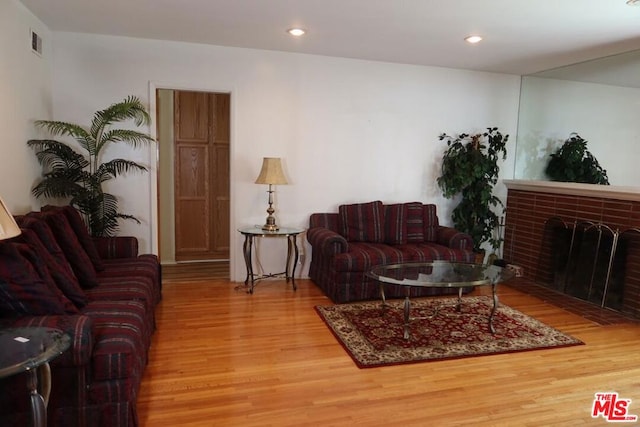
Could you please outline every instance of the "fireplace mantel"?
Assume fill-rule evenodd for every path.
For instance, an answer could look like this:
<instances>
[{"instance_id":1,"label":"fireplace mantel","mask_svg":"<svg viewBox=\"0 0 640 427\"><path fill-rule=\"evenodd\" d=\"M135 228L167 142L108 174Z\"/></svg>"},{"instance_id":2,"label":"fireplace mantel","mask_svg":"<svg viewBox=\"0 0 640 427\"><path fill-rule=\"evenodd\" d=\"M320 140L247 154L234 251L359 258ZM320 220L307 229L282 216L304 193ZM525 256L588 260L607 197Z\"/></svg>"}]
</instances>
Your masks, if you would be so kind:
<instances>
[{"instance_id":1,"label":"fireplace mantel","mask_svg":"<svg viewBox=\"0 0 640 427\"><path fill-rule=\"evenodd\" d=\"M588 197L593 197L616 200L640 201L640 187L603 185L547 181L533 180L503 180L508 190L515 190L537 192L551 194L558 194Z\"/></svg>"}]
</instances>

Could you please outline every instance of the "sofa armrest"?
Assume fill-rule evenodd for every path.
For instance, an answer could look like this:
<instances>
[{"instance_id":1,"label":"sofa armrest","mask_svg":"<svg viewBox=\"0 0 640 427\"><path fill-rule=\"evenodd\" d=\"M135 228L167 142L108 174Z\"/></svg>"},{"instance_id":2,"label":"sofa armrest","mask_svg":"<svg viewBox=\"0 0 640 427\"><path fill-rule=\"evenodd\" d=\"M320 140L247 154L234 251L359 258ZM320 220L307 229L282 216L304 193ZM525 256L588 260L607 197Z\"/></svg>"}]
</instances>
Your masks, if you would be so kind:
<instances>
[{"instance_id":1,"label":"sofa armrest","mask_svg":"<svg viewBox=\"0 0 640 427\"><path fill-rule=\"evenodd\" d=\"M452 249L465 250L473 251L473 241L470 235L459 231L452 227L438 226L436 239L437 243Z\"/></svg>"},{"instance_id":2,"label":"sofa armrest","mask_svg":"<svg viewBox=\"0 0 640 427\"><path fill-rule=\"evenodd\" d=\"M104 259L130 258L134 258L138 256L138 242L137 238L130 236L118 236L116 237L93 237L93 241L100 257Z\"/></svg>"},{"instance_id":3,"label":"sofa armrest","mask_svg":"<svg viewBox=\"0 0 640 427\"><path fill-rule=\"evenodd\" d=\"M341 253L347 252L349 248L347 240L339 234L324 227L315 227L309 229L307 232L307 239L314 250L318 250L325 255L332 256Z\"/></svg>"},{"instance_id":4,"label":"sofa armrest","mask_svg":"<svg viewBox=\"0 0 640 427\"><path fill-rule=\"evenodd\" d=\"M90 363L93 346L92 329L93 325L92 321L88 316L82 315L49 315L45 316L27 316L14 319L3 322L3 327L11 328L30 327L45 327L58 329L67 334L71 339L70 348L57 357L52 362L52 366L73 367L86 365Z\"/></svg>"}]
</instances>

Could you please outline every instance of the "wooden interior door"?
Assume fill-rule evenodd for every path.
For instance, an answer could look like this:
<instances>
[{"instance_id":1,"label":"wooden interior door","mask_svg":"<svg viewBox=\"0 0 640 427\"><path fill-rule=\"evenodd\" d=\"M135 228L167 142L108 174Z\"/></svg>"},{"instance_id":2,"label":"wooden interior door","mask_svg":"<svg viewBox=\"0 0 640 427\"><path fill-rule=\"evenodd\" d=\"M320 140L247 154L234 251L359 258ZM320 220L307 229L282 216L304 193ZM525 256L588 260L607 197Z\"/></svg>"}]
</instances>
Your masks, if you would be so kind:
<instances>
[{"instance_id":1,"label":"wooden interior door","mask_svg":"<svg viewBox=\"0 0 640 427\"><path fill-rule=\"evenodd\" d=\"M175 253L176 261L191 261L229 258L229 201L230 94L225 94L185 91L175 91L174 102L174 136L175 212Z\"/></svg>"}]
</instances>

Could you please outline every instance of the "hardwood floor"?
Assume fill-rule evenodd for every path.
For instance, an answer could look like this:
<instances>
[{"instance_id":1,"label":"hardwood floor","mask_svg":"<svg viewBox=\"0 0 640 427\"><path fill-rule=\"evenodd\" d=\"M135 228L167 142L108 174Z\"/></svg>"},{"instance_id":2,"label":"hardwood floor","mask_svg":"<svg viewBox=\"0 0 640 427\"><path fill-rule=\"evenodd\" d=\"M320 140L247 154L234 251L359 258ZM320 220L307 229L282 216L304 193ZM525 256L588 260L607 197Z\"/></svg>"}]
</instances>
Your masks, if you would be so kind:
<instances>
[{"instance_id":1,"label":"hardwood floor","mask_svg":"<svg viewBox=\"0 0 640 427\"><path fill-rule=\"evenodd\" d=\"M261 281L251 296L226 279L192 279L165 281L162 301L157 311L158 329L155 334L138 400L140 426L341 426L364 425L440 426L459 425L488 426L555 426L606 425L604 418L592 419L591 412L594 394L601 391L616 391L621 398L632 399L629 414L640 415L640 326L632 322L602 325L557 307L518 290L504 285L499 288L500 301L584 341L586 345L573 347L368 369L358 369L313 309L315 305L332 304L311 281L299 279L296 293L282 280Z\"/></svg>"},{"instance_id":2,"label":"hardwood floor","mask_svg":"<svg viewBox=\"0 0 640 427\"><path fill-rule=\"evenodd\" d=\"M162 269L163 283L174 282L199 281L205 279L229 279L230 275L229 270L229 262L226 260L218 261L192 262L162 265Z\"/></svg>"}]
</instances>

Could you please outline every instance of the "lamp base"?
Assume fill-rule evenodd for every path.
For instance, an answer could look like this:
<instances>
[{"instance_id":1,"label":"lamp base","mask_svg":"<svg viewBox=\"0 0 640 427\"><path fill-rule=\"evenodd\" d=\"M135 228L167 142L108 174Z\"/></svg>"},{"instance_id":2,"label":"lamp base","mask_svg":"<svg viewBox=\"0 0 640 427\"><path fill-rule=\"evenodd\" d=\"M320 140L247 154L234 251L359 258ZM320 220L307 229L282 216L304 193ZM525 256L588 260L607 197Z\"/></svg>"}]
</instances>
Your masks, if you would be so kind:
<instances>
[{"instance_id":1,"label":"lamp base","mask_svg":"<svg viewBox=\"0 0 640 427\"><path fill-rule=\"evenodd\" d=\"M276 224L276 220L273 214L276 211L273 207L273 195L272 184L269 184L269 188L268 192L269 196L268 203L269 205L267 211L268 215L265 223L262 228L262 230L267 231L271 231L271 232L280 230Z\"/></svg>"},{"instance_id":2,"label":"lamp base","mask_svg":"<svg viewBox=\"0 0 640 427\"><path fill-rule=\"evenodd\" d=\"M272 209L270 212L269 210L269 215L266 219L266 223L262 226L262 230L267 231L277 231L280 229L279 228L276 224L275 217L272 215L273 211ZM271 205L270 208L271 210Z\"/></svg>"},{"instance_id":3,"label":"lamp base","mask_svg":"<svg viewBox=\"0 0 640 427\"><path fill-rule=\"evenodd\" d=\"M279 227L277 225L273 224L266 224L262 226L262 230L267 231L271 231L271 232L280 230L279 229Z\"/></svg>"}]
</instances>

